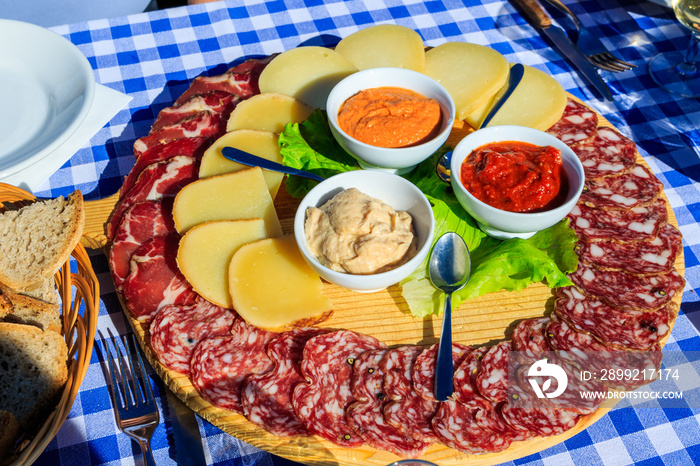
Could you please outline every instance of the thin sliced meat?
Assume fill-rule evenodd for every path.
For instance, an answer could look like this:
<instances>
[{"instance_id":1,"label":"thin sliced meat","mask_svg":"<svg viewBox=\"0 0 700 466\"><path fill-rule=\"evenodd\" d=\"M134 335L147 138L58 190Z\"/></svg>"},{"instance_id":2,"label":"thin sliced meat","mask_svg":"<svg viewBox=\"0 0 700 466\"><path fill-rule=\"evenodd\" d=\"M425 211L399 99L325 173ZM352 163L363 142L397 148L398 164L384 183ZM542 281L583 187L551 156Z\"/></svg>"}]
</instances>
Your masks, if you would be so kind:
<instances>
[{"instance_id":1,"label":"thin sliced meat","mask_svg":"<svg viewBox=\"0 0 700 466\"><path fill-rule=\"evenodd\" d=\"M599 209L612 209L625 210L650 204L658 198L663 189L663 184L645 167L641 165L635 165L629 172L617 175L603 177L586 181L579 202L591 207Z\"/></svg>"},{"instance_id":2,"label":"thin sliced meat","mask_svg":"<svg viewBox=\"0 0 700 466\"><path fill-rule=\"evenodd\" d=\"M546 132L552 135L568 145L572 145L591 138L597 134L598 118L595 112L584 105L569 98L562 117L550 128Z\"/></svg>"},{"instance_id":3,"label":"thin sliced meat","mask_svg":"<svg viewBox=\"0 0 700 466\"><path fill-rule=\"evenodd\" d=\"M384 417L387 423L413 438L425 442L433 443L437 440L432 429L431 420L437 410L438 402L427 400L416 393L413 386L413 373L415 363L418 357L425 349L420 346L403 346L389 351L382 361L381 366L384 376L383 386L385 395L390 400L384 408Z\"/></svg>"},{"instance_id":4,"label":"thin sliced meat","mask_svg":"<svg viewBox=\"0 0 700 466\"><path fill-rule=\"evenodd\" d=\"M225 132L228 116L207 111L202 111L181 120L171 125L165 126L156 131L136 140L134 144L134 155L137 160L148 150L158 145L164 144L182 138L186 138L205 137L214 140L221 136Z\"/></svg>"},{"instance_id":5,"label":"thin sliced meat","mask_svg":"<svg viewBox=\"0 0 700 466\"><path fill-rule=\"evenodd\" d=\"M204 340L197 346L191 359L191 381L201 396L211 404L220 408L242 413L241 396L244 382L247 377L254 374L260 374L270 370L272 363L266 352L267 343L277 334L249 325L244 319L237 319L232 328L231 335L208 338Z\"/></svg>"},{"instance_id":6,"label":"thin sliced meat","mask_svg":"<svg viewBox=\"0 0 700 466\"><path fill-rule=\"evenodd\" d=\"M666 208L666 202L660 198L647 206L636 207L628 210L599 210L580 204L576 205L568 215L571 221L570 225L574 230L579 238L589 242L604 241L616 241L620 242L649 240L657 237L661 227L667 223L668 215Z\"/></svg>"},{"instance_id":7,"label":"thin sliced meat","mask_svg":"<svg viewBox=\"0 0 700 466\"><path fill-rule=\"evenodd\" d=\"M146 201L137 203L128 208L123 215L110 249L109 256L110 271L117 291L121 291L124 283L130 272L131 257L141 244L153 237L167 234L175 231L172 215L172 198L163 198L165 199Z\"/></svg>"},{"instance_id":8,"label":"thin sliced meat","mask_svg":"<svg viewBox=\"0 0 700 466\"><path fill-rule=\"evenodd\" d=\"M519 322L514 330L512 338L512 349L513 351L526 353L525 356L551 350L547 342L545 335L545 330L546 326L550 321L550 317L542 317L538 318L527 319Z\"/></svg>"},{"instance_id":9,"label":"thin sliced meat","mask_svg":"<svg viewBox=\"0 0 700 466\"><path fill-rule=\"evenodd\" d=\"M511 341L503 341L492 347L489 350L483 357L481 361L481 367L476 377L476 387L480 394L491 402L496 404L506 400L508 392L508 368L509 356L511 345Z\"/></svg>"},{"instance_id":10,"label":"thin sliced meat","mask_svg":"<svg viewBox=\"0 0 700 466\"><path fill-rule=\"evenodd\" d=\"M564 320L580 331L589 333L609 347L624 349L647 350L658 344L670 331L672 322L676 315L676 306L672 303L653 311L630 311L621 309L584 295L574 287L563 287L557 289L557 299L555 303L555 313Z\"/></svg>"},{"instance_id":11,"label":"thin sliced meat","mask_svg":"<svg viewBox=\"0 0 700 466\"><path fill-rule=\"evenodd\" d=\"M654 275L644 276L631 275L620 271L601 271L581 261L576 271L568 275L569 279L585 294L606 302L610 305L626 309L637 309L650 311L661 308L670 302L683 288L686 280L675 270Z\"/></svg>"},{"instance_id":12,"label":"thin sliced meat","mask_svg":"<svg viewBox=\"0 0 700 466\"><path fill-rule=\"evenodd\" d=\"M503 434L485 427L478 420L480 416L492 409L490 403L481 398L477 398L466 404L449 399L441 403L437 413L433 419L433 428L440 442L449 447L468 454L479 454L500 452L508 448L513 440L512 436Z\"/></svg>"},{"instance_id":13,"label":"thin sliced meat","mask_svg":"<svg viewBox=\"0 0 700 466\"><path fill-rule=\"evenodd\" d=\"M600 270L621 270L633 275L649 275L667 272L673 268L676 259L682 250L682 236L678 229L669 223L665 223L655 238L643 241L621 242L613 240L592 242L580 241L576 244L575 250L580 260L590 263Z\"/></svg>"},{"instance_id":14,"label":"thin sliced meat","mask_svg":"<svg viewBox=\"0 0 700 466\"><path fill-rule=\"evenodd\" d=\"M476 397L482 397L477 388L477 376L480 372L483 358L489 351L491 347L485 346L476 349L469 353L455 370L453 377L453 398L457 401L463 404L467 404Z\"/></svg>"},{"instance_id":15,"label":"thin sliced meat","mask_svg":"<svg viewBox=\"0 0 700 466\"><path fill-rule=\"evenodd\" d=\"M253 423L263 428L274 435L285 437L298 436L308 436L309 432L299 420L294 412L291 400L293 390L296 385L304 381L300 367L303 349L307 341L315 336L329 332L325 329L311 328L297 328L292 330L278 334L268 343L267 354L272 363L272 368L266 373L249 375L243 385L241 402L244 415Z\"/></svg>"},{"instance_id":16,"label":"thin sliced meat","mask_svg":"<svg viewBox=\"0 0 700 466\"><path fill-rule=\"evenodd\" d=\"M580 142L571 146L572 149L580 159L584 169L585 176L587 180L609 175L622 174L632 169L636 163L636 146L634 142L613 129L608 127L598 127L596 135L592 138Z\"/></svg>"},{"instance_id":17,"label":"thin sliced meat","mask_svg":"<svg viewBox=\"0 0 700 466\"><path fill-rule=\"evenodd\" d=\"M143 243L133 254L131 258L130 273L123 285L123 294L128 308L133 317L142 322L150 322L157 312L166 306L174 304L181 305L193 305L197 295L177 267L176 258L180 236L176 233L171 233L154 237Z\"/></svg>"},{"instance_id":18,"label":"thin sliced meat","mask_svg":"<svg viewBox=\"0 0 700 466\"><path fill-rule=\"evenodd\" d=\"M157 131L166 126L172 125L184 119L192 116L200 112L207 111L216 114L220 114L228 116L241 99L239 97L227 92L221 91L213 91L203 94L193 95L179 105L175 105L167 107L161 110L152 126L149 134Z\"/></svg>"},{"instance_id":19,"label":"thin sliced meat","mask_svg":"<svg viewBox=\"0 0 700 466\"><path fill-rule=\"evenodd\" d=\"M237 317L237 313L213 304L198 296L197 301L192 306L172 305L166 306L155 316L149 328L150 338L150 345L157 358L166 368L190 376L190 361L197 345L205 338L228 335Z\"/></svg>"},{"instance_id":20,"label":"thin sliced meat","mask_svg":"<svg viewBox=\"0 0 700 466\"><path fill-rule=\"evenodd\" d=\"M292 401L295 413L310 432L341 446L350 447L362 445L363 440L349 425L345 417L345 410L354 400L350 387L350 382L353 366L358 357L366 351L386 348L384 344L373 337L346 330L341 330L311 338L304 347L301 369L306 381L297 385L293 392Z\"/></svg>"},{"instance_id":21,"label":"thin sliced meat","mask_svg":"<svg viewBox=\"0 0 700 466\"><path fill-rule=\"evenodd\" d=\"M136 162L125 179L120 191L120 199L126 197L129 192L133 187L142 171L147 167L152 164L165 161L176 156L189 156L200 160L203 154L210 144L211 140L206 137L194 137L192 138L182 138L163 144L156 145L141 155Z\"/></svg>"},{"instance_id":22,"label":"thin sliced meat","mask_svg":"<svg viewBox=\"0 0 700 466\"><path fill-rule=\"evenodd\" d=\"M123 216L127 209L133 205L140 202L160 199L164 197L176 195L183 187L198 178L198 161L194 157L184 156L175 156L165 161L151 164L142 171L133 187L126 196L119 201L111 215L107 228L108 236L113 239L116 237L116 232Z\"/></svg>"},{"instance_id":23,"label":"thin sliced meat","mask_svg":"<svg viewBox=\"0 0 700 466\"><path fill-rule=\"evenodd\" d=\"M351 380L351 392L356 401L349 405L346 411L346 420L356 433L369 445L374 448L391 452L401 457L414 458L421 456L431 443L417 440L387 423L382 412L388 401L383 388L384 373L381 367L381 363L388 351L387 349L378 349L364 352L356 359Z\"/></svg>"},{"instance_id":24,"label":"thin sliced meat","mask_svg":"<svg viewBox=\"0 0 700 466\"><path fill-rule=\"evenodd\" d=\"M429 348L425 349L418 357L414 366L413 377L414 390L420 396L429 401L437 402L434 393L436 362L438 344L434 344ZM456 369L473 349L468 346L456 343L453 343L452 353L453 357L453 368Z\"/></svg>"}]
</instances>

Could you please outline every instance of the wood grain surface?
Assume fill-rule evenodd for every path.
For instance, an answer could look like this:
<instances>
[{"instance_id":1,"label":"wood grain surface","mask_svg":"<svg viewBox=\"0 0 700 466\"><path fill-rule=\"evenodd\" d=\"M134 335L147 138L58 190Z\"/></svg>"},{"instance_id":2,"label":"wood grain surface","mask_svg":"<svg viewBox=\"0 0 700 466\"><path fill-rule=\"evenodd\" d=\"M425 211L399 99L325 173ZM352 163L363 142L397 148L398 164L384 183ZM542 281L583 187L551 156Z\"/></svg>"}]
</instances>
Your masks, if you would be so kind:
<instances>
[{"instance_id":1,"label":"wood grain surface","mask_svg":"<svg viewBox=\"0 0 700 466\"><path fill-rule=\"evenodd\" d=\"M311 465L386 465L399 459L396 455L366 446L352 449L340 447L317 437L284 438L273 436L249 422L241 415L212 406L198 395L188 378L163 367L148 346L148 331L139 321L128 318L147 357L157 372L177 396L202 417L226 432L250 444L277 455ZM325 282L324 293L334 304L334 314L319 327L346 329L375 336L391 347L406 344L432 345L439 340L442 316L416 318L411 315L397 285L375 293L357 293ZM509 338L518 321L528 318L548 315L552 310L554 298L552 290L543 283L535 283L520 292L499 292L468 300L452 313L453 341L475 346L491 345ZM599 419L616 404L617 400L610 400L596 412L580 420L576 427L561 435L513 443L509 449L498 454L468 455L438 444L431 446L422 458L443 465L491 465L524 457L555 445L584 430ZM83 244L94 248L107 247L104 225L116 202L116 195L106 199L87 202L86 230ZM292 198L282 188L274 202L285 234L293 232L293 218L299 201ZM462 122L457 122L448 141L453 146L472 130ZM684 276L684 259L682 251L675 264L679 273ZM677 226L676 218L667 202L670 222ZM608 122L599 117L600 124L609 126ZM646 165L638 153L637 158L639 163ZM680 305L680 293L676 301ZM129 315L122 301L125 313Z\"/></svg>"}]
</instances>

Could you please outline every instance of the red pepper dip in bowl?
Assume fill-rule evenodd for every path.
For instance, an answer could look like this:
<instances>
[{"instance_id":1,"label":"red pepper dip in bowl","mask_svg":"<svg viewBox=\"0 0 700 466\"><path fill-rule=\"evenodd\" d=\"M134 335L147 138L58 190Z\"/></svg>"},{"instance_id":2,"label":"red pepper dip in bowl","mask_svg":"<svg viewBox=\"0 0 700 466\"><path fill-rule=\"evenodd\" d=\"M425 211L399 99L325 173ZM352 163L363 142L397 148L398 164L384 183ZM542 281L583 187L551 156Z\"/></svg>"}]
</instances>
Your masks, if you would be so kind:
<instances>
[{"instance_id":1,"label":"red pepper dip in bowl","mask_svg":"<svg viewBox=\"0 0 700 466\"><path fill-rule=\"evenodd\" d=\"M575 205L582 191L585 178L583 168L579 159L569 147L554 137L538 130L519 126L497 126L479 130L465 137L455 148L450 163L452 187L459 202L487 234L502 239L515 237L528 238L538 231L555 224L565 217Z\"/></svg>"}]
</instances>

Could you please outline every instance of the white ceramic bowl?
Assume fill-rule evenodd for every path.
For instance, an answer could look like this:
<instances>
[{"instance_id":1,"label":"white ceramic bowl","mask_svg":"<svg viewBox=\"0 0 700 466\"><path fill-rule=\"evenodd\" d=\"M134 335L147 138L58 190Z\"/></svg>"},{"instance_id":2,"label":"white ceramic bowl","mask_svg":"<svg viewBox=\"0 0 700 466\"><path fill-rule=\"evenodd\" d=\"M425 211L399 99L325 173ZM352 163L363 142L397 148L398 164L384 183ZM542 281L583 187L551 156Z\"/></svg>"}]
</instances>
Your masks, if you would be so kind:
<instances>
[{"instance_id":1,"label":"white ceramic bowl","mask_svg":"<svg viewBox=\"0 0 700 466\"><path fill-rule=\"evenodd\" d=\"M451 97L443 86L431 78L419 72L398 68L375 68L357 72L340 81L332 90L328 98L326 108L332 134L341 146L358 161L363 168L376 168L400 174L408 172L440 148L448 138L455 118L455 107ZM352 138L338 126L338 112L342 104L350 97L362 90L387 86L408 89L435 100L440 104L442 112L442 120L439 133L432 139L422 144L404 148L386 148L370 145Z\"/></svg>"},{"instance_id":2,"label":"white ceramic bowl","mask_svg":"<svg viewBox=\"0 0 700 466\"><path fill-rule=\"evenodd\" d=\"M558 139L542 131L520 126L496 126L478 130L465 137L455 148L450 161L451 183L457 199L469 214L476 219L485 233L501 239L516 237L526 238L534 235L537 231L550 227L564 218L574 207L582 191L585 179L583 166L574 152L565 144ZM569 185L567 196L563 204L550 210L533 213L518 213L501 210L491 206L474 197L461 183L459 174L462 163L473 150L486 144L503 141L520 141L542 146L552 146L560 150L562 163Z\"/></svg>"},{"instance_id":3,"label":"white ceramic bowl","mask_svg":"<svg viewBox=\"0 0 700 466\"><path fill-rule=\"evenodd\" d=\"M20 21L0 20L0 100L3 104L0 113L0 179L18 172L41 160L66 141L76 130L84 120L91 106L95 89L95 82L91 66L86 58L76 46L61 36L47 29Z\"/></svg>"},{"instance_id":4,"label":"white ceramic bowl","mask_svg":"<svg viewBox=\"0 0 700 466\"><path fill-rule=\"evenodd\" d=\"M432 244L434 232L434 219L430 203L422 192L414 185L400 176L376 170L357 170L336 175L320 183L309 192L300 203L294 219L294 234L301 253L308 264L325 280L352 290L362 292L371 292L383 289L397 283L412 273L428 255ZM334 271L322 265L309 250L304 234L305 214L307 207L319 207L343 190L353 187L370 196L389 204L397 211L407 211L413 218L414 230L418 240L416 256L404 264L390 271L368 275L356 275Z\"/></svg>"}]
</instances>

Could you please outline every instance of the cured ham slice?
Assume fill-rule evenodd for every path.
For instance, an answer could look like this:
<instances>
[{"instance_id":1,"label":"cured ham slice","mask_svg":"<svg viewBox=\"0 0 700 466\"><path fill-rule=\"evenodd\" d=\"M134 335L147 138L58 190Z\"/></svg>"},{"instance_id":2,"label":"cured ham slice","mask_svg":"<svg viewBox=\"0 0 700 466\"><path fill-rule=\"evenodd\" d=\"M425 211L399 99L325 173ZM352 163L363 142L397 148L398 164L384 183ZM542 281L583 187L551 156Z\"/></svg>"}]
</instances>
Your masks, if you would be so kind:
<instances>
[{"instance_id":1,"label":"cured ham slice","mask_svg":"<svg viewBox=\"0 0 700 466\"><path fill-rule=\"evenodd\" d=\"M186 305L193 305L197 295L177 268L176 257L180 237L176 232L166 235L157 236L146 241L134 252L131 258L130 274L124 282L123 289L123 295L127 302L127 306L133 317L141 322L150 322L157 312L164 307L171 304Z\"/></svg>"},{"instance_id":2,"label":"cured ham slice","mask_svg":"<svg viewBox=\"0 0 700 466\"><path fill-rule=\"evenodd\" d=\"M125 212L117 230L109 254L109 262L111 274L117 291L121 291L124 283L130 272L130 263L133 253L146 241L156 236L168 234L175 231L172 215L172 199L163 199L140 202L132 205Z\"/></svg>"},{"instance_id":3,"label":"cured ham slice","mask_svg":"<svg viewBox=\"0 0 700 466\"><path fill-rule=\"evenodd\" d=\"M160 144L164 144L182 138L207 137L205 138L216 139L224 133L228 116L207 111L202 111L181 120L169 126L164 126L157 131L151 133L147 136L137 139L134 144L134 154L137 161L149 149Z\"/></svg>"},{"instance_id":4,"label":"cured ham slice","mask_svg":"<svg viewBox=\"0 0 700 466\"><path fill-rule=\"evenodd\" d=\"M193 95L179 105L175 105L162 109L159 113L151 129L149 135L167 126L170 126L184 119L205 111L226 116L228 116L241 99L239 97L227 92L221 91L214 91L203 94Z\"/></svg>"}]
</instances>

